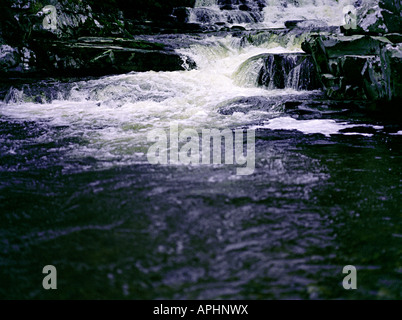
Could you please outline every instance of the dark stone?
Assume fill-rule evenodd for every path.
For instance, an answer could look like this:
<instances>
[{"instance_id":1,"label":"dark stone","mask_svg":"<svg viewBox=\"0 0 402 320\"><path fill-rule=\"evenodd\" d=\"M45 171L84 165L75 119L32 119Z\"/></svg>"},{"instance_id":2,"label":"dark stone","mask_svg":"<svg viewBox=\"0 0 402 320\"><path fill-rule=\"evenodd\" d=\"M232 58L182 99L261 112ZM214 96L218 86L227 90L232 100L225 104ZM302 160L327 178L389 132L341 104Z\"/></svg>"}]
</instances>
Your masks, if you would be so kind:
<instances>
[{"instance_id":1,"label":"dark stone","mask_svg":"<svg viewBox=\"0 0 402 320\"><path fill-rule=\"evenodd\" d=\"M313 61L311 55L299 54L266 54L264 60L264 65L261 70L258 81L259 85L272 89L276 89L291 88L299 90L314 90L321 87L318 75L315 70Z\"/></svg>"},{"instance_id":2,"label":"dark stone","mask_svg":"<svg viewBox=\"0 0 402 320\"><path fill-rule=\"evenodd\" d=\"M402 4L400 0L380 0L379 5L380 7L396 14L402 12Z\"/></svg>"},{"instance_id":3,"label":"dark stone","mask_svg":"<svg viewBox=\"0 0 402 320\"><path fill-rule=\"evenodd\" d=\"M377 55L381 52L381 48L384 44L391 43L386 38L361 35L356 35L348 37L340 36L336 36L322 37L322 44L329 59L336 58L340 56L347 55Z\"/></svg>"},{"instance_id":4,"label":"dark stone","mask_svg":"<svg viewBox=\"0 0 402 320\"><path fill-rule=\"evenodd\" d=\"M81 75L119 73L133 71L162 70L182 70L183 61L179 55L161 45L131 40L133 34L156 33L174 33L178 31L200 32L200 25L187 23L188 7L194 6L195 0L152 1L148 0L106 0L101 2L93 0L74 1L70 0L45 0L41 2L26 0L15 1L9 0L1 0L0 5L0 35L1 47L0 72L2 76L30 76L35 72L46 75L60 74L64 72ZM47 16L51 21L53 13L56 17L54 26L43 24ZM187 58L189 67L194 67L194 62ZM176 12L176 19L171 15ZM48 4L55 7L46 7Z\"/></svg>"},{"instance_id":5,"label":"dark stone","mask_svg":"<svg viewBox=\"0 0 402 320\"><path fill-rule=\"evenodd\" d=\"M402 34L398 33L391 33L393 34L388 34L384 36L393 43L395 44L400 43L402 43Z\"/></svg>"},{"instance_id":6,"label":"dark stone","mask_svg":"<svg viewBox=\"0 0 402 320\"><path fill-rule=\"evenodd\" d=\"M224 5L219 8L222 10L232 10L235 8L230 4L226 4L228 5Z\"/></svg>"},{"instance_id":7,"label":"dark stone","mask_svg":"<svg viewBox=\"0 0 402 320\"><path fill-rule=\"evenodd\" d=\"M35 43L35 50L37 54L38 63L38 67L42 67L41 71L45 74L76 76L117 74L135 71L173 71L185 69L182 57L173 51L169 50L163 50L163 46L159 44L135 41L124 39L85 38L78 42L39 42ZM190 68L195 68L195 63L188 57L187 62Z\"/></svg>"},{"instance_id":8,"label":"dark stone","mask_svg":"<svg viewBox=\"0 0 402 320\"><path fill-rule=\"evenodd\" d=\"M389 33L399 33L402 29L401 2L400 0L365 0L356 3L357 12L356 16L357 20L357 26L354 28L342 29L348 35L359 34L382 35Z\"/></svg>"},{"instance_id":9,"label":"dark stone","mask_svg":"<svg viewBox=\"0 0 402 320\"><path fill-rule=\"evenodd\" d=\"M362 101L350 101L328 100L322 93L313 94L309 92L305 94L270 97L265 96L239 97L224 102L219 106L218 113L225 115L231 115L234 113L244 113L246 114L252 111L261 111L270 112L274 111L279 112L285 112L293 117L301 119L330 117L333 116L346 115L352 111L349 111L358 109L362 106L366 107Z\"/></svg>"},{"instance_id":10,"label":"dark stone","mask_svg":"<svg viewBox=\"0 0 402 320\"><path fill-rule=\"evenodd\" d=\"M341 80L340 78L335 76L332 74L322 74L321 79L322 83L324 84L325 88L333 88L339 89L341 85Z\"/></svg>"},{"instance_id":11,"label":"dark stone","mask_svg":"<svg viewBox=\"0 0 402 320\"><path fill-rule=\"evenodd\" d=\"M306 53L311 54L314 60L316 69L319 74L330 73L330 69L329 64L327 52L321 37L319 36L312 36L308 39L302 43L302 48Z\"/></svg>"},{"instance_id":12,"label":"dark stone","mask_svg":"<svg viewBox=\"0 0 402 320\"><path fill-rule=\"evenodd\" d=\"M394 100L402 103L402 43L397 45L387 45L383 50L381 56L382 62L383 72L386 76L384 78L388 81L387 86L387 91L388 95L387 100L393 101Z\"/></svg>"},{"instance_id":13,"label":"dark stone","mask_svg":"<svg viewBox=\"0 0 402 320\"><path fill-rule=\"evenodd\" d=\"M246 29L244 27L240 26L232 26L230 29L233 31L245 31Z\"/></svg>"},{"instance_id":14,"label":"dark stone","mask_svg":"<svg viewBox=\"0 0 402 320\"><path fill-rule=\"evenodd\" d=\"M20 62L21 59L17 49L11 47L11 46L7 45L4 45L0 46L0 71L3 70L7 70L18 66Z\"/></svg>"},{"instance_id":15,"label":"dark stone","mask_svg":"<svg viewBox=\"0 0 402 320\"><path fill-rule=\"evenodd\" d=\"M293 28L297 27L298 23L302 22L304 20L290 20L285 22L285 27L288 28Z\"/></svg>"},{"instance_id":16,"label":"dark stone","mask_svg":"<svg viewBox=\"0 0 402 320\"><path fill-rule=\"evenodd\" d=\"M385 25L387 26L387 32L392 33L401 32L402 30L402 19L401 15L396 12L392 12L384 10L383 9L382 13ZM397 11L400 12L402 11Z\"/></svg>"},{"instance_id":17,"label":"dark stone","mask_svg":"<svg viewBox=\"0 0 402 320\"><path fill-rule=\"evenodd\" d=\"M367 61L376 58L373 56L368 56L348 55L344 55L338 59L338 75L342 75L348 81L347 84L359 86L362 85L363 81L362 75L367 62Z\"/></svg>"},{"instance_id":18,"label":"dark stone","mask_svg":"<svg viewBox=\"0 0 402 320\"><path fill-rule=\"evenodd\" d=\"M324 22L319 20L290 20L285 22L285 27L286 27L290 29L296 28L312 30L316 31L321 30L325 30L329 28L327 23Z\"/></svg>"},{"instance_id":19,"label":"dark stone","mask_svg":"<svg viewBox=\"0 0 402 320\"><path fill-rule=\"evenodd\" d=\"M184 7L179 7L174 9L173 10L173 16L177 17L176 18L176 21L180 23L187 23L189 22L189 18L190 12L188 8Z\"/></svg>"},{"instance_id":20,"label":"dark stone","mask_svg":"<svg viewBox=\"0 0 402 320\"><path fill-rule=\"evenodd\" d=\"M239 8L239 10L244 11L252 11L252 10L249 6L245 5L240 5Z\"/></svg>"},{"instance_id":21,"label":"dark stone","mask_svg":"<svg viewBox=\"0 0 402 320\"><path fill-rule=\"evenodd\" d=\"M358 99L362 100L392 102L386 105L397 105L396 101L402 101L402 44L394 44L385 37L377 37L361 35L355 35L350 37L332 36L312 36L303 44L302 48L313 55L316 70L321 75L321 79L327 94L330 98L339 99ZM393 36L398 39L398 34Z\"/></svg>"}]
</instances>

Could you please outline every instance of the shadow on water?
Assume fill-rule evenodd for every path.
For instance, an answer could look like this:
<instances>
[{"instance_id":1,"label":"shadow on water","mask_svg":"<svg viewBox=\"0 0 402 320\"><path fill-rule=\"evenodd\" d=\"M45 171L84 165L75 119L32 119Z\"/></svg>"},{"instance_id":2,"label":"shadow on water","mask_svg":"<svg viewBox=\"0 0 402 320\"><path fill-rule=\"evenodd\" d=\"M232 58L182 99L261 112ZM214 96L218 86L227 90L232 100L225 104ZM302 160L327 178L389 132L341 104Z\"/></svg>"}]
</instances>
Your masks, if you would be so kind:
<instances>
[{"instance_id":1,"label":"shadow on water","mask_svg":"<svg viewBox=\"0 0 402 320\"><path fill-rule=\"evenodd\" d=\"M2 153L0 159L0 297L11 299L104 299L221 299L274 299L293 298L300 299L401 298L401 186L401 137L379 133L371 137L336 135L305 135L296 131L257 130L256 171L252 176L237 177L233 166L153 166L143 163L97 170L97 159L69 159L62 151L81 141L58 141L51 145L31 141L30 137L40 136L47 127L31 123L1 122ZM42 289L42 268L49 264L56 265L58 272L58 291L48 292ZM351 264L358 268L358 290L351 292L342 288L342 267ZM11 145L19 148L9 153Z\"/></svg>"}]
</instances>

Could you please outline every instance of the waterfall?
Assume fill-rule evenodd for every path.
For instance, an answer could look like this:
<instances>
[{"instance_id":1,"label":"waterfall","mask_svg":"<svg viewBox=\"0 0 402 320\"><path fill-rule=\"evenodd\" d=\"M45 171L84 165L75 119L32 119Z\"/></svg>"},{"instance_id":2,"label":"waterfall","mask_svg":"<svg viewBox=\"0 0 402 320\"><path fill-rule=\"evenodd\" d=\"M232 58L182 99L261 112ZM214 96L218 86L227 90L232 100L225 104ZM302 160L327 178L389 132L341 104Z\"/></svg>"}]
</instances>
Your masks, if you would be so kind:
<instances>
[{"instance_id":1,"label":"waterfall","mask_svg":"<svg viewBox=\"0 0 402 320\"><path fill-rule=\"evenodd\" d=\"M247 87L258 87L259 85L258 80L262 69L265 63L264 59L266 55L264 54L260 54L249 59L244 62L238 69L234 75L236 85Z\"/></svg>"},{"instance_id":2,"label":"waterfall","mask_svg":"<svg viewBox=\"0 0 402 320\"><path fill-rule=\"evenodd\" d=\"M263 25L266 27L284 27L286 21L293 20L313 20L323 22L331 26L341 26L344 22L344 17L343 10L346 6L351 5L356 1L353 0L266 0L266 5L263 11L264 13L264 20Z\"/></svg>"},{"instance_id":3,"label":"waterfall","mask_svg":"<svg viewBox=\"0 0 402 320\"><path fill-rule=\"evenodd\" d=\"M270 90L279 89L310 90L320 89L320 82L311 57L302 53L283 53L281 54L261 54L253 57L244 62L238 69L235 74L235 82L239 85L250 87L258 86L266 88Z\"/></svg>"},{"instance_id":4,"label":"waterfall","mask_svg":"<svg viewBox=\"0 0 402 320\"><path fill-rule=\"evenodd\" d=\"M229 26L240 25L249 28L281 28L285 27L285 22L290 21L302 21L309 20L313 24L315 22L320 26L326 25L331 26L341 26L344 22L344 8L349 5L353 5L355 0L241 0L197 0L194 8L190 8L190 14L189 21L212 27L216 25L220 26L225 25Z\"/></svg>"},{"instance_id":5,"label":"waterfall","mask_svg":"<svg viewBox=\"0 0 402 320\"><path fill-rule=\"evenodd\" d=\"M247 0L243 1L233 0L229 1L213 0L197 0L194 8L190 9L190 14L189 21L192 23L197 23L210 26L219 25L225 25L229 26L236 25L240 25L245 27L249 26L253 26L263 21L264 17L261 4L264 0Z\"/></svg>"},{"instance_id":6,"label":"waterfall","mask_svg":"<svg viewBox=\"0 0 402 320\"><path fill-rule=\"evenodd\" d=\"M216 0L196 0L195 5L196 8L201 7L210 7L218 4L218 1Z\"/></svg>"}]
</instances>

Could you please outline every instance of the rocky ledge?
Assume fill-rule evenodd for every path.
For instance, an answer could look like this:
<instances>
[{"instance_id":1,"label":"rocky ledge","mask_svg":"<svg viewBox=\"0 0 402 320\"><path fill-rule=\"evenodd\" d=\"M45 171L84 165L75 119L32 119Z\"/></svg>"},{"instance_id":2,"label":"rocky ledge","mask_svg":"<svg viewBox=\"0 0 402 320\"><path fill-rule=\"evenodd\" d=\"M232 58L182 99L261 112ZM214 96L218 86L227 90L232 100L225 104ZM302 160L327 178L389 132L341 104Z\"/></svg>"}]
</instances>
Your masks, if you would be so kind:
<instances>
[{"instance_id":1,"label":"rocky ledge","mask_svg":"<svg viewBox=\"0 0 402 320\"><path fill-rule=\"evenodd\" d=\"M376 102L384 102L389 105L398 106L402 101L402 37L400 33L402 29L401 3L397 0L387 0L373 1L358 2L349 25L342 28L343 34L320 33L310 35L302 45L304 51L312 55L314 64L328 98L362 100ZM385 104L377 103L376 108Z\"/></svg>"},{"instance_id":2,"label":"rocky ledge","mask_svg":"<svg viewBox=\"0 0 402 320\"><path fill-rule=\"evenodd\" d=\"M168 2L145 0L139 2L134 0L121 1L117 0L108 0L100 2L89 0L31 0L2 0L0 4L0 78L6 79L11 77L84 76L94 76L124 73L132 71L170 71L187 69L196 66L192 60L176 53L170 45L135 39L137 35L155 32L159 33L180 31L185 32L191 27L179 22L171 17L174 6L194 5L195 0L176 0Z\"/></svg>"}]
</instances>

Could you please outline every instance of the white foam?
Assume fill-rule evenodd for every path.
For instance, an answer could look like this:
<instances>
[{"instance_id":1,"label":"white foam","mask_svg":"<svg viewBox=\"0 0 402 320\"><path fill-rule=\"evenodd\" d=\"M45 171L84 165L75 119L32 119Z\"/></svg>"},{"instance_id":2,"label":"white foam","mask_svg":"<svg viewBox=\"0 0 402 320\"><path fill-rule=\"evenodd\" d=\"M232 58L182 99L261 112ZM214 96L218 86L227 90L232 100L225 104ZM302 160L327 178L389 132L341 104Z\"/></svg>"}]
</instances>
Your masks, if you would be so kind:
<instances>
[{"instance_id":1,"label":"white foam","mask_svg":"<svg viewBox=\"0 0 402 320\"><path fill-rule=\"evenodd\" d=\"M322 134L329 137L331 135L336 134L340 134L340 131L344 129L352 128L360 126L371 127L367 125L361 125L349 124L345 122L338 122L334 120L323 119L305 120L297 120L293 118L289 117L279 117L269 121L263 125L255 126L252 128L257 129L286 130L296 130L301 132L305 134ZM374 135L370 134L354 132L349 132L347 133L342 133L345 135L360 135L370 137Z\"/></svg>"},{"instance_id":2,"label":"white foam","mask_svg":"<svg viewBox=\"0 0 402 320\"><path fill-rule=\"evenodd\" d=\"M180 52L193 57L199 69L190 71L133 73L106 77L94 80L77 82L71 90L67 100L57 100L47 104L24 102L5 104L0 102L0 116L8 118L42 123L51 128L56 127L63 129L52 130L38 139L42 142L71 137L79 137L83 139L82 144L72 145L69 155L79 157L86 155L99 159L125 161L133 160L133 155L145 154L151 143L147 141L147 133L156 128L169 129L172 122L178 123L181 128L192 128L199 130L206 128L216 128L220 129L246 126L277 115L277 113L268 114L272 111L242 113L237 111L231 115L223 115L218 112L223 103L238 97L269 97L307 94L290 89L282 90L269 90L253 87L244 87L237 85L235 79L236 71L242 63L251 57L264 53L290 52L298 48L290 49L279 47L269 48L249 46L244 48L238 45L237 39L230 37L223 38L209 37L204 42ZM313 120L306 122L299 122L290 118L279 118L268 123L266 128L289 129L297 129L307 133L321 132L327 135L338 132L342 128L347 128L348 124L340 124L330 120Z\"/></svg>"},{"instance_id":3,"label":"white foam","mask_svg":"<svg viewBox=\"0 0 402 320\"><path fill-rule=\"evenodd\" d=\"M156 128L169 129L172 122L177 122L181 127L198 129L209 128L224 128L242 126L256 121L261 116L255 113L226 115L219 114L218 110L221 104L236 97L265 96L274 96L300 93L293 90L268 91L264 89L253 87L247 88L236 85L233 74L243 62L252 56L267 52L289 52L283 48L270 49L254 47L241 48L232 37L220 38L211 37L202 45L196 45L181 52L192 56L197 63L199 69L190 71L133 73L86 81L77 82L71 90L67 100L57 100L47 104L31 103L3 104L0 108L0 115L10 118L44 123L51 127L66 127L61 131L51 131L43 139L53 141L61 136L68 137L81 136L86 142L84 146L76 146L72 152L79 157L85 154L104 159L114 155L121 157L145 153L150 144L146 141L148 132Z\"/></svg>"},{"instance_id":4,"label":"white foam","mask_svg":"<svg viewBox=\"0 0 402 320\"><path fill-rule=\"evenodd\" d=\"M253 6L252 12L237 10L221 10L216 0L197 0L195 6L191 11L190 18L190 22L195 23L213 24L218 22L230 25L240 25L246 28L281 28L285 26L285 22L289 20L316 20L321 21L331 26L339 26L345 24L344 8L354 4L355 0L300 0L296 1L290 0L265 0L265 7L261 13L256 3L248 3Z\"/></svg>"},{"instance_id":5,"label":"white foam","mask_svg":"<svg viewBox=\"0 0 402 320\"><path fill-rule=\"evenodd\" d=\"M217 0L196 0L194 7L196 8L199 7L206 7L215 6L219 3L218 2Z\"/></svg>"},{"instance_id":6,"label":"white foam","mask_svg":"<svg viewBox=\"0 0 402 320\"><path fill-rule=\"evenodd\" d=\"M343 9L347 6L353 4L354 0L341 0L337 1L331 0L298 0L295 5L292 1L274 0L267 0L267 5L264 9L264 20L263 25L266 27L284 27L287 20L320 20L332 26L339 26L344 24L344 16Z\"/></svg>"}]
</instances>

